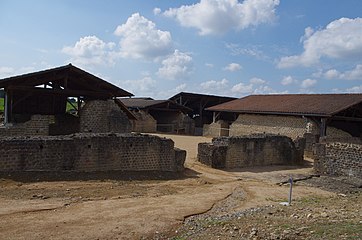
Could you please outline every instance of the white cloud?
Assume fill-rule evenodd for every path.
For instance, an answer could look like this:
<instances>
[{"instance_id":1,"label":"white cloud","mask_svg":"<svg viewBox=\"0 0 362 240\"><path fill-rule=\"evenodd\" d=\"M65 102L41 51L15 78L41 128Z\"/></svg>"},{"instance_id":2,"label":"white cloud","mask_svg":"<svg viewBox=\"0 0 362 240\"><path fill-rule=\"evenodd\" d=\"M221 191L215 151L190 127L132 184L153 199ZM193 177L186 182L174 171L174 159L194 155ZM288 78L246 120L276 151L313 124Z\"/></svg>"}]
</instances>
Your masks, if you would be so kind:
<instances>
[{"instance_id":1,"label":"white cloud","mask_svg":"<svg viewBox=\"0 0 362 240\"><path fill-rule=\"evenodd\" d=\"M281 84L285 86L290 85L294 83L297 83L298 81L294 79L292 78L294 77L289 76L285 76L284 78L283 76L283 80L282 78Z\"/></svg>"},{"instance_id":2,"label":"white cloud","mask_svg":"<svg viewBox=\"0 0 362 240\"><path fill-rule=\"evenodd\" d=\"M231 63L229 64L223 68L223 70L233 72L237 71L242 69L241 65L237 63Z\"/></svg>"},{"instance_id":3,"label":"white cloud","mask_svg":"<svg viewBox=\"0 0 362 240\"><path fill-rule=\"evenodd\" d=\"M362 80L362 64L357 64L355 68L349 71L347 71L341 74L340 77L341 79L350 80Z\"/></svg>"},{"instance_id":4,"label":"white cloud","mask_svg":"<svg viewBox=\"0 0 362 240\"><path fill-rule=\"evenodd\" d=\"M231 90L234 93L240 94L244 94L253 92L253 84L245 84L241 82L242 83L239 83L233 86Z\"/></svg>"},{"instance_id":5,"label":"white cloud","mask_svg":"<svg viewBox=\"0 0 362 240\"><path fill-rule=\"evenodd\" d=\"M222 34L231 30L239 30L258 25L262 23L268 23L274 21L275 17L275 9L279 4L279 0L246 0L240 3L236 0L201 0L200 2L192 5L184 5L178 8L172 8L164 12L165 16L174 18L183 26L197 28L200 35L217 34Z\"/></svg>"},{"instance_id":6,"label":"white cloud","mask_svg":"<svg viewBox=\"0 0 362 240\"><path fill-rule=\"evenodd\" d=\"M180 92L184 91L186 89L187 85L184 83L183 83L179 85L175 88L175 90L177 93Z\"/></svg>"},{"instance_id":7,"label":"white cloud","mask_svg":"<svg viewBox=\"0 0 362 240\"><path fill-rule=\"evenodd\" d=\"M231 92L238 94L246 95L247 94L269 94L276 93L276 91L269 86L266 81L260 78L258 78L254 77L249 80L249 84L246 84L241 82L237 84L232 87Z\"/></svg>"},{"instance_id":8,"label":"white cloud","mask_svg":"<svg viewBox=\"0 0 362 240\"><path fill-rule=\"evenodd\" d=\"M114 64L114 60L116 56L115 52L113 50L115 44L111 42L110 43L106 43L100 39L95 36L85 36L87 37L80 38L80 40L76 42L74 46L67 46L62 49L62 52L70 56L71 57L70 61L74 62L75 64L84 65L101 65Z\"/></svg>"},{"instance_id":9,"label":"white cloud","mask_svg":"<svg viewBox=\"0 0 362 240\"><path fill-rule=\"evenodd\" d=\"M269 58L270 57L266 56L262 50L260 50L260 46L256 46L256 45L246 47L241 47L237 44L230 43L226 43L225 46L228 50L230 50L231 55L235 56L244 55L250 56L256 58L256 59L265 60Z\"/></svg>"},{"instance_id":10,"label":"white cloud","mask_svg":"<svg viewBox=\"0 0 362 240\"><path fill-rule=\"evenodd\" d=\"M137 96L153 96L156 89L157 84L155 80L148 76L144 77L145 78L134 80L130 80L122 81L121 86L122 84L122 88L126 89L131 92Z\"/></svg>"},{"instance_id":11,"label":"white cloud","mask_svg":"<svg viewBox=\"0 0 362 240\"><path fill-rule=\"evenodd\" d=\"M192 57L186 53L180 52L179 50L175 50L174 53L162 61L162 67L158 70L157 74L161 77L163 78L172 80L177 79L182 79L186 77L191 73L192 69Z\"/></svg>"},{"instance_id":12,"label":"white cloud","mask_svg":"<svg viewBox=\"0 0 362 240\"><path fill-rule=\"evenodd\" d=\"M223 79L219 81L212 80L204 82L201 83L200 86L201 87L203 91L214 92L221 91L225 90L228 86L228 80L224 78L225 79Z\"/></svg>"},{"instance_id":13,"label":"white cloud","mask_svg":"<svg viewBox=\"0 0 362 240\"><path fill-rule=\"evenodd\" d=\"M303 89L307 89L313 87L317 82L316 80L312 79L306 79L302 81L301 86Z\"/></svg>"},{"instance_id":14,"label":"white cloud","mask_svg":"<svg viewBox=\"0 0 362 240\"><path fill-rule=\"evenodd\" d=\"M355 86L347 89L347 92L356 93L362 93L362 85L358 86Z\"/></svg>"},{"instance_id":15,"label":"white cloud","mask_svg":"<svg viewBox=\"0 0 362 240\"><path fill-rule=\"evenodd\" d=\"M154 8L153 11L154 15L159 15L161 13L161 9L159 8Z\"/></svg>"},{"instance_id":16,"label":"white cloud","mask_svg":"<svg viewBox=\"0 0 362 240\"><path fill-rule=\"evenodd\" d=\"M210 63L205 63L205 66L210 68L214 67L214 65Z\"/></svg>"},{"instance_id":17,"label":"white cloud","mask_svg":"<svg viewBox=\"0 0 362 240\"><path fill-rule=\"evenodd\" d=\"M351 59L360 57L362 53L362 18L348 19L350 18L341 18L328 24L325 29L315 31L309 27L305 29L305 35L301 38L304 48L304 52L300 55L282 57L278 64L278 68L285 68L303 65L308 67L313 65L319 63L320 59L325 57L332 59Z\"/></svg>"},{"instance_id":18,"label":"white cloud","mask_svg":"<svg viewBox=\"0 0 362 240\"><path fill-rule=\"evenodd\" d=\"M326 78L329 79L335 79L340 77L340 73L335 69L331 69L327 71L322 75Z\"/></svg>"},{"instance_id":19,"label":"white cloud","mask_svg":"<svg viewBox=\"0 0 362 240\"><path fill-rule=\"evenodd\" d=\"M170 32L157 29L155 24L151 21L142 16L138 13L134 13L131 17L129 17L126 23L118 26L115 31L114 34L121 37L120 44L121 51L121 55L126 58L139 58L154 59L168 55L173 49L172 38Z\"/></svg>"},{"instance_id":20,"label":"white cloud","mask_svg":"<svg viewBox=\"0 0 362 240\"><path fill-rule=\"evenodd\" d=\"M254 77L252 78L248 81L252 84L257 85L261 85L266 83L266 81L260 78Z\"/></svg>"},{"instance_id":21,"label":"white cloud","mask_svg":"<svg viewBox=\"0 0 362 240\"><path fill-rule=\"evenodd\" d=\"M314 73L314 76L320 78L332 79L351 80L362 80L362 64L357 64L354 69L342 72L335 69L330 69L324 72L322 70L318 72Z\"/></svg>"}]
</instances>

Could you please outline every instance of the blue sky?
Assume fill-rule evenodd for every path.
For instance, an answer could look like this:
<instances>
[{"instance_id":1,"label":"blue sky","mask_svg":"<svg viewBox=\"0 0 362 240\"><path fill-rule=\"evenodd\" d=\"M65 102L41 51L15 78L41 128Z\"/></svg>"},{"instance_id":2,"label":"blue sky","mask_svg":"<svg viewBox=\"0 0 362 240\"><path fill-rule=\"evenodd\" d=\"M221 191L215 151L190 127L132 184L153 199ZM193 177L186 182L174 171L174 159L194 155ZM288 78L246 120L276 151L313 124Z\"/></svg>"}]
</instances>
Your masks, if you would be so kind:
<instances>
[{"instance_id":1,"label":"blue sky","mask_svg":"<svg viewBox=\"0 0 362 240\"><path fill-rule=\"evenodd\" d=\"M362 0L244 0L214 0L192 1L140 0L125 1L65 0L60 1L38 0L0 0L0 78L59 66L71 63L139 96L149 96L162 100L182 91L240 97L251 94L288 93L317 93L362 92Z\"/></svg>"}]
</instances>

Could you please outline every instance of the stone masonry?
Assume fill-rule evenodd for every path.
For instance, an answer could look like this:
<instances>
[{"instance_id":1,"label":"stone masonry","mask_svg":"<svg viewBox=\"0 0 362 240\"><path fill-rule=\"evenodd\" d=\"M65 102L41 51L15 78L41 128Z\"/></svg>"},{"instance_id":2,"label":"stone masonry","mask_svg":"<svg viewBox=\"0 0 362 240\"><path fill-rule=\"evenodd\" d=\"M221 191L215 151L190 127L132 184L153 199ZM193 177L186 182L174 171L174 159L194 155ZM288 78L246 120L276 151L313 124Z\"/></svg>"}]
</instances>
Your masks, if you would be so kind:
<instances>
[{"instance_id":1,"label":"stone masonry","mask_svg":"<svg viewBox=\"0 0 362 240\"><path fill-rule=\"evenodd\" d=\"M125 134L92 134L89 133L85 134L78 134L63 136L44 136L22 137L14 137L0 138L0 171L24 171L28 170L37 171L80 171L84 172L117 170L130 171L169 171L174 172L183 170L186 152L175 148L172 140L149 135Z\"/></svg>"},{"instance_id":2,"label":"stone masonry","mask_svg":"<svg viewBox=\"0 0 362 240\"><path fill-rule=\"evenodd\" d=\"M304 139L299 139L294 143L289 137L276 135L255 134L254 135L235 137L222 137L214 138L211 143L200 143L198 146L198 161L214 168L227 169L257 166L275 165L279 164L288 165L293 165L302 163L303 159L303 154L305 142Z\"/></svg>"},{"instance_id":3,"label":"stone masonry","mask_svg":"<svg viewBox=\"0 0 362 240\"><path fill-rule=\"evenodd\" d=\"M329 175L344 176L360 178L362 179L362 145L360 144L347 143L337 142L329 142L325 143L319 143L315 144L314 151L314 168L316 172Z\"/></svg>"},{"instance_id":4,"label":"stone masonry","mask_svg":"<svg viewBox=\"0 0 362 240\"><path fill-rule=\"evenodd\" d=\"M126 133L131 131L132 126L127 116L117 105L113 100L101 101L103 100L96 100L92 101L88 101L85 105L80 112L80 132L101 133L109 132L122 133Z\"/></svg>"}]
</instances>

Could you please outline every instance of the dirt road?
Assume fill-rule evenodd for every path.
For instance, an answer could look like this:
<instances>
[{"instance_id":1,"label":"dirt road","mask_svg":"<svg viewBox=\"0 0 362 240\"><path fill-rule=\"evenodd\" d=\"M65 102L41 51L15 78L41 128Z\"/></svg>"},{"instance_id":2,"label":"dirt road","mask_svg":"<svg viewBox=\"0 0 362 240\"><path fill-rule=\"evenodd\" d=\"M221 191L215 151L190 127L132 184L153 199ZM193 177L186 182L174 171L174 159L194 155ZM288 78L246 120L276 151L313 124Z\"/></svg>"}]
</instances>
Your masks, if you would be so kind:
<instances>
[{"instance_id":1,"label":"dirt road","mask_svg":"<svg viewBox=\"0 0 362 240\"><path fill-rule=\"evenodd\" d=\"M208 168L196 162L197 146L199 142L211 141L211 138L167 135L159 135L174 139L176 147L187 150L186 171L184 178L173 180L132 181L110 180L70 181L20 183L6 179L0 179L0 239L132 239L149 238L160 233L172 231L182 224L186 217L208 211L217 203L225 199L238 189L242 197L232 203L232 208L236 210L265 205L287 199L288 185L281 186L274 184L286 179L291 175L306 175L311 173L311 167L296 168L283 166L254 168L241 171L224 171ZM334 193L303 185L296 185L294 189L294 198L309 196L330 196Z\"/></svg>"}]
</instances>

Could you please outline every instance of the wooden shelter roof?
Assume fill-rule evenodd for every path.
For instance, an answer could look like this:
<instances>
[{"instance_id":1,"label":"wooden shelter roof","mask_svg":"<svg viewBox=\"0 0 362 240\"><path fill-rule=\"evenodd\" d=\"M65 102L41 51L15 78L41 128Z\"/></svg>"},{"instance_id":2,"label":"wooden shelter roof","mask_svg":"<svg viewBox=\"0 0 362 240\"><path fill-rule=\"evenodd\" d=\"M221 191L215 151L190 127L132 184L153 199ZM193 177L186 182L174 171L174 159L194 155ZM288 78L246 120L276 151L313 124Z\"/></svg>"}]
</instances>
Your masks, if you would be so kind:
<instances>
[{"instance_id":1,"label":"wooden shelter roof","mask_svg":"<svg viewBox=\"0 0 362 240\"><path fill-rule=\"evenodd\" d=\"M44 94L55 94L67 96L80 96L92 98L98 98L105 99L103 98L122 97L133 96L133 94L110 83L94 75L74 66L70 64L63 66L45 70L2 79L0 79L0 88L8 90L40 92ZM35 87L43 84L47 84L46 88Z\"/></svg>"},{"instance_id":2,"label":"wooden shelter roof","mask_svg":"<svg viewBox=\"0 0 362 240\"><path fill-rule=\"evenodd\" d=\"M362 94L285 94L283 95L252 95L207 108L208 111L223 112L248 113L270 114L281 115L313 116L318 117L331 117L350 108L354 108L354 116L362 117L361 113Z\"/></svg>"},{"instance_id":3,"label":"wooden shelter roof","mask_svg":"<svg viewBox=\"0 0 362 240\"><path fill-rule=\"evenodd\" d=\"M119 98L119 99L124 105L130 109L142 109L163 110L169 110L167 109L179 110L185 113L193 110L189 108L181 105L173 101L169 100L154 100L150 98Z\"/></svg>"}]
</instances>

